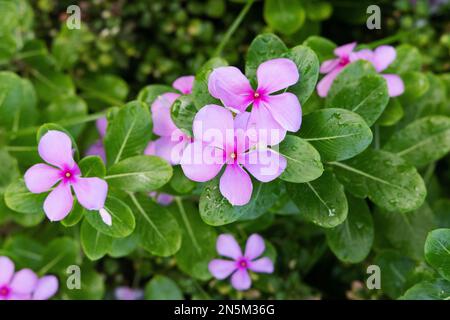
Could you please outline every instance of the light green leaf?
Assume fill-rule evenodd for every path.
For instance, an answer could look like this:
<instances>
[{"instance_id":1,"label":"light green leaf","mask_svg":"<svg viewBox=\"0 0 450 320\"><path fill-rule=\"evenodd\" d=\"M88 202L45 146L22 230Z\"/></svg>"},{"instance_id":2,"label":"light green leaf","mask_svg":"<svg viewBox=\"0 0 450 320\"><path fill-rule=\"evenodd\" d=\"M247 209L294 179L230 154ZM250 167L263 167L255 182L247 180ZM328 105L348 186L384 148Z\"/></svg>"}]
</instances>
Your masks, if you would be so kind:
<instances>
[{"instance_id":1,"label":"light green leaf","mask_svg":"<svg viewBox=\"0 0 450 320\"><path fill-rule=\"evenodd\" d=\"M5 203L11 210L26 214L38 215L43 214L43 205L44 201L47 196L47 193L35 194L30 192L27 188L22 178L9 185L5 192Z\"/></svg>"},{"instance_id":2,"label":"light green leaf","mask_svg":"<svg viewBox=\"0 0 450 320\"><path fill-rule=\"evenodd\" d=\"M430 232L427 236L424 249L426 261L438 271L441 276L450 281L450 229L437 229Z\"/></svg>"},{"instance_id":3,"label":"light green leaf","mask_svg":"<svg viewBox=\"0 0 450 320\"><path fill-rule=\"evenodd\" d=\"M80 239L83 250L87 257L91 260L97 260L101 258L107 254L110 249L112 242L112 238L108 236L103 234L99 231L91 226L86 219L82 222L80 233Z\"/></svg>"},{"instance_id":4,"label":"light green leaf","mask_svg":"<svg viewBox=\"0 0 450 320\"><path fill-rule=\"evenodd\" d=\"M83 78L83 80L76 84L82 89L82 94L91 109L100 110L106 107L115 106L121 106L124 102L128 94L129 90L127 83L121 78L115 75L105 74L98 74Z\"/></svg>"},{"instance_id":5,"label":"light green leaf","mask_svg":"<svg viewBox=\"0 0 450 320\"><path fill-rule=\"evenodd\" d=\"M173 121L177 128L181 129L182 131L192 137L192 126L194 118L197 112L197 110L191 96L181 96L171 105L171 117Z\"/></svg>"},{"instance_id":6,"label":"light green leaf","mask_svg":"<svg viewBox=\"0 0 450 320\"><path fill-rule=\"evenodd\" d=\"M404 295L399 298L401 300L450 300L450 282L443 279L436 279L431 281L424 281L417 284L412 287L405 292Z\"/></svg>"},{"instance_id":7,"label":"light green leaf","mask_svg":"<svg viewBox=\"0 0 450 320\"><path fill-rule=\"evenodd\" d=\"M300 1L294 0L266 0L264 3L264 18L267 23L275 30L282 33L287 34L291 34L298 30L302 26L305 21L306 14L304 9L302 6Z\"/></svg>"},{"instance_id":8,"label":"light green leaf","mask_svg":"<svg viewBox=\"0 0 450 320\"><path fill-rule=\"evenodd\" d=\"M156 98L161 95L168 92L172 92L175 90L171 87L166 85L162 85L157 84L153 85L149 85L141 89L138 95L137 100L145 103L150 107L151 107Z\"/></svg>"},{"instance_id":9,"label":"light green leaf","mask_svg":"<svg viewBox=\"0 0 450 320\"><path fill-rule=\"evenodd\" d=\"M325 38L318 36L310 36L305 40L303 44L311 48L317 55L321 63L326 60L330 59L335 58L334 52L333 52L336 47L336 44L329 40Z\"/></svg>"}]
</instances>

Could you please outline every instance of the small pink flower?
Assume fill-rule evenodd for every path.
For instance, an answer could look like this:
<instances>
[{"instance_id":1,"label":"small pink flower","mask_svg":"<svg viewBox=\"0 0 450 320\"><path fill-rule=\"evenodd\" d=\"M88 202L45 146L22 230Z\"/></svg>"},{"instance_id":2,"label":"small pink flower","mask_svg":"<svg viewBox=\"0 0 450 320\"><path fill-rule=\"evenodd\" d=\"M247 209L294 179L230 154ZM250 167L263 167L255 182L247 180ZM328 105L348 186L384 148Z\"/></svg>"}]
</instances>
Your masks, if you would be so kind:
<instances>
[{"instance_id":1,"label":"small pink flower","mask_svg":"<svg viewBox=\"0 0 450 320\"><path fill-rule=\"evenodd\" d=\"M287 131L297 132L300 128L302 115L300 102L294 94L288 92L284 92L277 94L274 93L284 90L298 82L299 78L298 70L296 64L291 60L284 58L279 58L266 61L259 65L256 74L258 85L256 90L253 89L248 79L244 76L240 70L235 67L220 67L213 70L208 79L208 88L211 95L216 98L221 100L224 106L237 113L243 112L252 104L251 116L249 117L247 127L256 129L254 130L275 131L280 132L277 136L278 139L269 139L267 145L273 145L277 144L283 140L286 132Z\"/></svg>"},{"instance_id":2,"label":"small pink flower","mask_svg":"<svg viewBox=\"0 0 450 320\"><path fill-rule=\"evenodd\" d=\"M139 289L134 289L124 286L115 289L114 293L117 300L140 300L143 298L144 294L143 290Z\"/></svg>"},{"instance_id":3,"label":"small pink flower","mask_svg":"<svg viewBox=\"0 0 450 320\"><path fill-rule=\"evenodd\" d=\"M396 58L396 51L394 47L386 45L378 47L373 51L366 49L361 50L357 53L360 58L370 61L373 65L378 73L380 73L386 69ZM388 91L390 97L394 97L403 94L404 90L404 84L400 76L393 74L381 74L385 79L387 83Z\"/></svg>"},{"instance_id":4,"label":"small pink flower","mask_svg":"<svg viewBox=\"0 0 450 320\"><path fill-rule=\"evenodd\" d=\"M42 193L51 190L54 185L57 184L49 194L44 202L44 210L48 218L52 221L59 221L65 218L71 212L73 205L73 196L71 190L72 187L80 205L89 210L99 210L106 224L110 224L110 218L108 213L103 209L107 194L108 186L104 180L94 177L86 178L82 178L80 170L78 166L73 159L72 142L69 136L60 131L50 130L43 136L39 142L38 149L39 154L44 161L50 164L40 163L33 166L27 170L24 177L25 183L30 192L35 193Z\"/></svg>"},{"instance_id":5,"label":"small pink flower","mask_svg":"<svg viewBox=\"0 0 450 320\"><path fill-rule=\"evenodd\" d=\"M97 132L98 130L100 137L95 143L90 146L86 152L87 157L88 156L98 156L102 159L105 164L106 162L106 154L105 149L103 143L103 139L106 134L107 125L107 121L106 118L101 118L96 121Z\"/></svg>"},{"instance_id":6,"label":"small pink flower","mask_svg":"<svg viewBox=\"0 0 450 320\"><path fill-rule=\"evenodd\" d=\"M211 274L217 279L222 280L231 275L231 285L237 290L246 290L250 288L251 284L251 279L248 270L259 273L273 273L274 269L273 261L266 257L258 258L265 252L265 246L263 238L257 234L252 234L247 241L244 254L242 254L241 248L232 235L228 234L223 234L218 237L216 247L219 254L234 260L215 259L210 262L208 267Z\"/></svg>"},{"instance_id":7,"label":"small pink flower","mask_svg":"<svg viewBox=\"0 0 450 320\"><path fill-rule=\"evenodd\" d=\"M46 300L52 297L58 291L58 279L54 276L45 276L39 279L33 271L29 269L23 269L15 273L15 267L13 262L8 257L0 256L0 300Z\"/></svg>"},{"instance_id":8,"label":"small pink flower","mask_svg":"<svg viewBox=\"0 0 450 320\"><path fill-rule=\"evenodd\" d=\"M195 78L194 76L182 76L178 78L173 82L172 86L179 91L184 95L191 94L192 91Z\"/></svg>"},{"instance_id":9,"label":"small pink flower","mask_svg":"<svg viewBox=\"0 0 450 320\"><path fill-rule=\"evenodd\" d=\"M205 182L214 178L221 170L225 164L225 170L220 179L220 192L233 205L244 205L248 203L251 197L253 185L247 170L258 180L264 182L272 181L280 175L286 167L286 159L280 154L269 148L260 146L256 149L248 137L246 127L250 114L246 112L238 114L234 119L230 111L218 105L206 105L196 114L193 125L194 142L188 145L184 151L181 161L182 170L189 179L199 182Z\"/></svg>"},{"instance_id":10,"label":"small pink flower","mask_svg":"<svg viewBox=\"0 0 450 320\"><path fill-rule=\"evenodd\" d=\"M361 58L353 51L356 46L357 42L354 42L338 47L334 50L334 54L338 57L337 58L324 61L320 68L320 73L327 74L319 82L317 86L317 92L320 97L326 97L331 86L334 80L339 73L343 70L345 66Z\"/></svg>"},{"instance_id":11,"label":"small pink flower","mask_svg":"<svg viewBox=\"0 0 450 320\"><path fill-rule=\"evenodd\" d=\"M172 195L164 193L159 193L155 191L149 193L150 197L152 197L157 203L161 205L166 206L170 205L173 201L174 197Z\"/></svg>"}]
</instances>

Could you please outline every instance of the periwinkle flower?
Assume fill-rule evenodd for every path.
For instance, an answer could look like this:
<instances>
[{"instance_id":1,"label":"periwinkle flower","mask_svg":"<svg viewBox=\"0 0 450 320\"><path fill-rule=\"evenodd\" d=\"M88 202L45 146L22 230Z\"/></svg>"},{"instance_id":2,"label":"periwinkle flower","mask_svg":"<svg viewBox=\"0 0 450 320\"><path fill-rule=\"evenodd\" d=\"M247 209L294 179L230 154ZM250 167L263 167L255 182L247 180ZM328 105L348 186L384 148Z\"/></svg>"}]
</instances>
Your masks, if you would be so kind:
<instances>
[{"instance_id":1,"label":"periwinkle flower","mask_svg":"<svg viewBox=\"0 0 450 320\"><path fill-rule=\"evenodd\" d=\"M54 296L58 289L58 281L56 277L51 275L44 276L40 278L30 269L23 269L16 272L14 263L8 257L0 256L0 300L46 300Z\"/></svg>"},{"instance_id":2,"label":"periwinkle flower","mask_svg":"<svg viewBox=\"0 0 450 320\"><path fill-rule=\"evenodd\" d=\"M98 133L99 133L100 137L95 143L90 146L86 152L86 155L98 156L102 159L105 164L106 162L106 154L103 142L103 139L106 134L107 124L108 124L106 118L101 118L96 121L96 125Z\"/></svg>"},{"instance_id":3,"label":"periwinkle flower","mask_svg":"<svg viewBox=\"0 0 450 320\"><path fill-rule=\"evenodd\" d=\"M139 289L134 289L129 287L123 286L119 287L117 287L114 291L115 298L118 300L140 300L143 298L144 294L143 290Z\"/></svg>"},{"instance_id":4,"label":"periwinkle flower","mask_svg":"<svg viewBox=\"0 0 450 320\"><path fill-rule=\"evenodd\" d=\"M71 212L73 205L73 197L71 189L73 188L79 204L88 210L99 210L102 218L105 223L111 225L111 218L108 212L103 209L108 190L108 184L103 180L96 177L82 178L80 169L73 158L72 141L68 135L60 131L50 130L39 140L38 150L40 157L47 163L40 163L34 165L26 171L24 178L26 186L31 193L41 193L51 191L44 202L44 212L51 221L59 221L65 218Z\"/></svg>"},{"instance_id":5,"label":"periwinkle flower","mask_svg":"<svg viewBox=\"0 0 450 320\"><path fill-rule=\"evenodd\" d=\"M161 193L154 191L149 193L150 197L151 197L159 204L163 206L167 206L171 204L173 202L174 196L166 193Z\"/></svg>"},{"instance_id":6,"label":"periwinkle flower","mask_svg":"<svg viewBox=\"0 0 450 320\"><path fill-rule=\"evenodd\" d=\"M199 182L205 182L212 179L219 174L224 165L225 169L220 179L219 186L221 194L233 205L246 205L250 200L253 188L251 179L247 171L251 173L256 179L262 182L272 181L282 173L286 167L286 159L281 155L272 149L254 145L248 135L247 124L251 113L244 112L237 115L233 120L232 112L218 105L208 105L199 110L194 119L193 126L194 141L185 148L180 164L184 173L189 179Z\"/></svg>"},{"instance_id":7,"label":"periwinkle flower","mask_svg":"<svg viewBox=\"0 0 450 320\"><path fill-rule=\"evenodd\" d=\"M232 259L233 260L215 259L210 262L208 267L211 274L219 280L223 280L231 275L231 283L234 288L241 291L249 289L251 285L251 280L248 270L258 273L273 273L274 269L273 262L267 257L259 258L265 252L265 246L263 238L257 234L252 234L247 241L244 254L243 254L239 245L231 234L223 234L218 237L216 245L217 252L221 255Z\"/></svg>"},{"instance_id":8,"label":"periwinkle flower","mask_svg":"<svg viewBox=\"0 0 450 320\"><path fill-rule=\"evenodd\" d=\"M224 106L237 113L243 112L252 104L251 114L248 120L247 127L255 129L257 133L261 130L274 132L278 132L275 139L271 134L267 143L269 145L277 144L284 139L286 131L296 132L300 129L302 114L300 102L294 94L287 92L277 93L297 83L299 79L299 73L296 65L292 60L284 58L278 58L263 62L258 67L256 72L257 84L257 88L253 89L249 81L241 71L235 67L220 67L213 70L208 79L208 88L211 95L216 98L221 100Z\"/></svg>"}]
</instances>

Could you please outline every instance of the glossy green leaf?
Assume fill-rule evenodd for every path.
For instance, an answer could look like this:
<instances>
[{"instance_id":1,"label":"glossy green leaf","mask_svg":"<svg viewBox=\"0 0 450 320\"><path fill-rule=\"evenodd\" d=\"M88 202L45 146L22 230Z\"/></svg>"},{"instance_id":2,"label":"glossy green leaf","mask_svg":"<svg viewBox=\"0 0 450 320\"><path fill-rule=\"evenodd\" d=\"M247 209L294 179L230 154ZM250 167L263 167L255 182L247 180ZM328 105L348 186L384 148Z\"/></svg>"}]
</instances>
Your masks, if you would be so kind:
<instances>
[{"instance_id":1,"label":"glossy green leaf","mask_svg":"<svg viewBox=\"0 0 450 320\"><path fill-rule=\"evenodd\" d=\"M317 55L321 63L326 60L330 59L335 58L334 52L333 52L336 47L336 44L329 40L325 38L318 36L310 36L305 40L303 44L311 48Z\"/></svg>"},{"instance_id":2,"label":"glossy green leaf","mask_svg":"<svg viewBox=\"0 0 450 320\"><path fill-rule=\"evenodd\" d=\"M9 185L5 192L5 203L11 210L26 214L34 214L38 215L43 213L43 205L44 201L47 196L47 193L35 194L30 192L27 188L22 178Z\"/></svg>"},{"instance_id":3,"label":"glossy green leaf","mask_svg":"<svg viewBox=\"0 0 450 320\"><path fill-rule=\"evenodd\" d=\"M436 279L431 281L424 281L417 284L407 290L399 299L404 300L450 300L450 282L443 279Z\"/></svg>"},{"instance_id":4,"label":"glossy green leaf","mask_svg":"<svg viewBox=\"0 0 450 320\"><path fill-rule=\"evenodd\" d=\"M450 229L437 229L430 232L427 236L424 249L426 261L438 271L441 276L450 281Z\"/></svg>"},{"instance_id":5,"label":"glossy green leaf","mask_svg":"<svg viewBox=\"0 0 450 320\"><path fill-rule=\"evenodd\" d=\"M145 103L150 107L151 107L156 98L164 93L171 92L175 90L171 87L166 85L162 85L156 84L154 85L149 85L141 89L138 95L137 100Z\"/></svg>"},{"instance_id":6,"label":"glossy green leaf","mask_svg":"<svg viewBox=\"0 0 450 320\"><path fill-rule=\"evenodd\" d=\"M41 274L51 273L55 273L66 274L66 271L69 266L79 264L79 247L78 243L74 240L68 237L63 237L61 238L54 238L51 242L47 244L43 256L43 266L40 270Z\"/></svg>"},{"instance_id":7,"label":"glossy green leaf","mask_svg":"<svg viewBox=\"0 0 450 320\"><path fill-rule=\"evenodd\" d=\"M171 117L176 127L180 129L188 135L192 136L192 126L194 118L197 112L195 105L190 96L181 96L171 105Z\"/></svg>"},{"instance_id":8,"label":"glossy green leaf","mask_svg":"<svg viewBox=\"0 0 450 320\"><path fill-rule=\"evenodd\" d=\"M81 225L80 236L81 247L86 255L90 260L97 260L101 258L107 254L110 249L112 242L112 238L103 234L99 231L91 226L86 219L85 219Z\"/></svg>"},{"instance_id":9,"label":"glossy green leaf","mask_svg":"<svg viewBox=\"0 0 450 320\"><path fill-rule=\"evenodd\" d=\"M76 84L82 89L82 96L87 101L90 108L92 109L99 110L106 107L115 106L121 106L124 102L128 94L129 90L127 83L121 78L115 75L105 74L98 74L83 78L83 80Z\"/></svg>"},{"instance_id":10,"label":"glossy green leaf","mask_svg":"<svg viewBox=\"0 0 450 320\"><path fill-rule=\"evenodd\" d=\"M378 119L376 123L377 124L381 126L391 126L395 124L399 121L401 120L404 115L404 110L401 103L400 103L398 99L392 99L391 97L388 104L385 109L381 115Z\"/></svg>"},{"instance_id":11,"label":"glossy green leaf","mask_svg":"<svg viewBox=\"0 0 450 320\"><path fill-rule=\"evenodd\" d=\"M148 300L183 300L183 295L180 289L176 283L171 279L165 276L160 275L156 275L146 284L145 289L144 297Z\"/></svg>"},{"instance_id":12,"label":"glossy green leaf","mask_svg":"<svg viewBox=\"0 0 450 320\"><path fill-rule=\"evenodd\" d=\"M298 30L302 26L305 21L306 16L305 11L300 2L296 0L266 0L264 3L264 18L271 28L279 32L286 34L291 34Z\"/></svg>"}]
</instances>

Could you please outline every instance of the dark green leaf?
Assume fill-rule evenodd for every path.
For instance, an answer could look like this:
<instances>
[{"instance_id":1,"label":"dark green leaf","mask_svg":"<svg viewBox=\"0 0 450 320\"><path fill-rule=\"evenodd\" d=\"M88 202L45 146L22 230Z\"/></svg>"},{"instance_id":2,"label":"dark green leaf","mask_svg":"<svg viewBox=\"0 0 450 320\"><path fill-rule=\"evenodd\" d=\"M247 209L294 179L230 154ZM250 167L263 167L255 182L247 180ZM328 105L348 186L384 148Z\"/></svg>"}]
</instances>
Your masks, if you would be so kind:
<instances>
[{"instance_id":1,"label":"dark green leaf","mask_svg":"<svg viewBox=\"0 0 450 320\"><path fill-rule=\"evenodd\" d=\"M150 300L183 300L183 295L180 289L176 283L171 279L165 276L160 275L156 275L149 281L145 287L145 299Z\"/></svg>"}]
</instances>

